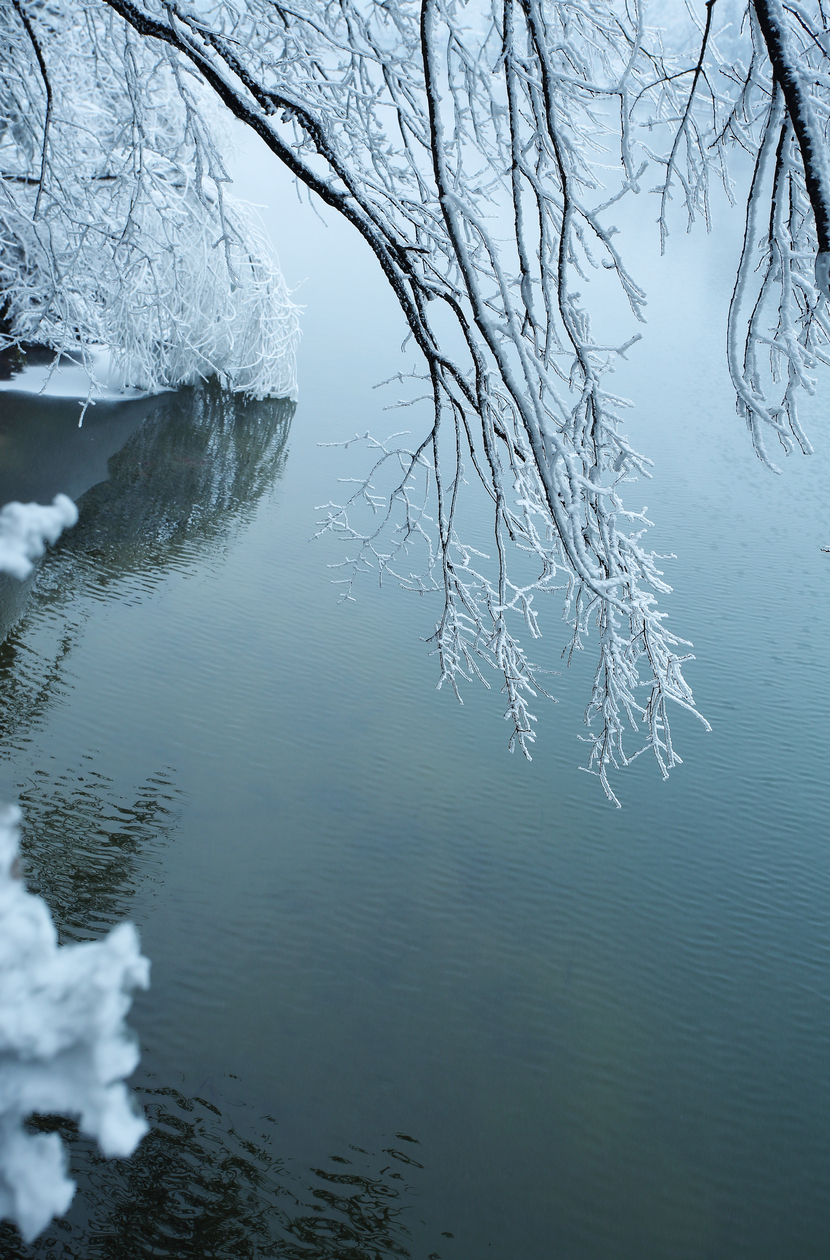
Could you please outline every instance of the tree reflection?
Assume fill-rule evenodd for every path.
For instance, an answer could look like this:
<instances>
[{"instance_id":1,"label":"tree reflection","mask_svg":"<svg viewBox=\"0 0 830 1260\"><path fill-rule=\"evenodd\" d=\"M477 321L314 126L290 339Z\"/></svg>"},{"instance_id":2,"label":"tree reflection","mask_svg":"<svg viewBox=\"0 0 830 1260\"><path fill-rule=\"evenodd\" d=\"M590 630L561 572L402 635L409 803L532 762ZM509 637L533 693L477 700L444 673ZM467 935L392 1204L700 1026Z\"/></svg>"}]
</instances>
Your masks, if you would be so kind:
<instances>
[{"instance_id":1,"label":"tree reflection","mask_svg":"<svg viewBox=\"0 0 830 1260\"><path fill-rule=\"evenodd\" d=\"M108 462L108 479L91 487L78 499L79 523L64 534L38 576L35 591L42 597L65 590L67 562L79 562L104 585L124 574L140 570L149 577L177 564L183 556L227 536L250 516L258 500L282 473L286 456L286 442L295 405L288 400L249 400L223 391L213 384L160 397L155 409Z\"/></svg>"},{"instance_id":2,"label":"tree reflection","mask_svg":"<svg viewBox=\"0 0 830 1260\"><path fill-rule=\"evenodd\" d=\"M93 485L78 499L79 521L48 554L36 575L23 622L0 646L0 749L5 756L23 753L33 731L43 724L50 706L66 689L66 661L100 599L127 596L135 603L169 569L192 567L209 549L226 541L254 510L257 502L282 473L294 404L286 400L246 400L209 385L124 405L125 417L112 407L114 429L97 432L98 442L65 447L72 455L74 475L82 479L87 470L101 470L101 443L122 445L107 461L108 479ZM29 888L45 897L63 940L93 939L131 913L129 902L140 884L145 888L158 847L176 824L174 773L164 769L125 793L83 760L61 773L39 766L17 785L24 814L22 849ZM70 442L58 413L63 405L78 434L75 404L48 405L16 400L26 437L17 443L18 475L34 477L41 447L57 429Z\"/></svg>"},{"instance_id":3,"label":"tree reflection","mask_svg":"<svg viewBox=\"0 0 830 1260\"><path fill-rule=\"evenodd\" d=\"M162 883L159 847L168 842L176 825L178 792L172 770L157 772L124 796L111 780L88 765L52 776L38 768L17 797L24 813L21 849L28 890L43 896L52 913L61 942L96 939L132 913L130 902L140 886L145 891L149 882Z\"/></svg>"},{"instance_id":4,"label":"tree reflection","mask_svg":"<svg viewBox=\"0 0 830 1260\"><path fill-rule=\"evenodd\" d=\"M247 402L207 387L161 398L108 463L108 479L92 486L79 498L80 523L63 537L39 569L24 622L0 649L0 750L20 767L19 799L25 813L24 854L28 885L46 898L65 941L93 938L127 915L139 887L162 878L161 849L177 824L175 770L160 771L130 789L97 772L91 756L58 770L41 761L25 772L26 745L67 683L66 661L101 599L139 598L169 569L189 570L211 549L226 543L283 471L292 404ZM325 1166L302 1169L278 1150L279 1132L271 1117L254 1118L249 1107L230 1109L202 1097L189 1098L171 1088L138 1090L152 1127L131 1160L107 1161L69 1120L34 1116L34 1129L58 1129L71 1149L71 1169L80 1187L70 1212L27 1248L13 1227L0 1223L0 1255L11 1260L131 1260L146 1256L186 1259L281 1257L285 1260L388 1260L412 1256L414 1181L421 1164L399 1150L414 1140L402 1134L378 1156L350 1147L330 1156Z\"/></svg>"},{"instance_id":5,"label":"tree reflection","mask_svg":"<svg viewBox=\"0 0 830 1260\"><path fill-rule=\"evenodd\" d=\"M107 460L108 479L93 485L78 499L79 521L50 552L36 574L23 620L0 646L0 738L4 744L22 727L31 728L62 684L65 662L90 610L82 597L141 599L169 570L191 570L207 551L228 541L253 513L258 501L282 474L287 456L286 443L295 404L287 400L248 400L208 385L158 397L140 427L131 426L124 446ZM26 590L15 590L8 622L19 617ZM36 460L39 442L30 438L29 457ZM40 413L35 409L28 418L36 428ZM0 589L0 626L3 622L3 597Z\"/></svg>"},{"instance_id":6,"label":"tree reflection","mask_svg":"<svg viewBox=\"0 0 830 1260\"><path fill-rule=\"evenodd\" d=\"M38 1128L58 1128L72 1149L72 1169L81 1189L66 1219L57 1221L28 1248L12 1228L0 1225L0 1247L9 1260L135 1260L139 1257L168 1257L172 1260L198 1260L279 1257L283 1260L382 1260L411 1257L413 1187L405 1179L421 1166L398 1152L384 1151L377 1157L349 1146L347 1156L331 1156L332 1168L312 1168L302 1173L276 1152L276 1127L269 1117L261 1119L256 1136L242 1136L218 1107L203 1098L187 1098L172 1088L145 1090L142 1099L152 1128L132 1159L108 1162L65 1121L40 1119Z\"/></svg>"}]
</instances>

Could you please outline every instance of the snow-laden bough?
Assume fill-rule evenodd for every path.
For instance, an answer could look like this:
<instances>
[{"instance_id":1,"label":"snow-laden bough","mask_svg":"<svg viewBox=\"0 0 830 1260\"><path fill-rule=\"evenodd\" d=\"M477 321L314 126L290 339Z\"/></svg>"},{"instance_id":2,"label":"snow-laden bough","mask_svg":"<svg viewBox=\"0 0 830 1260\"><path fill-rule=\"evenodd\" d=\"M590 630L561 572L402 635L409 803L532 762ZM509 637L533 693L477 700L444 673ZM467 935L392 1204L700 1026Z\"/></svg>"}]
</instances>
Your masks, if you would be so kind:
<instances>
[{"instance_id":1,"label":"snow-laden bough","mask_svg":"<svg viewBox=\"0 0 830 1260\"><path fill-rule=\"evenodd\" d=\"M344 592L361 570L396 580L436 604L433 643L443 683L457 690L464 679L500 677L513 746L530 755L541 672L527 654L541 633L541 605L557 590L563 605L568 660L594 637L598 658L586 714L589 766L613 801L609 772L649 748L665 776L679 761L669 726L670 711L697 712L684 670L688 644L671 630L658 603L668 591L660 556L647 546L647 512L630 487L650 469L622 429L626 401L609 388L608 375L640 336L647 297L625 262L615 217L620 203L650 192L663 244L673 223L672 202L687 220L711 223L710 184L717 178L733 198L727 162L730 145L758 155L759 172L748 200L747 236L728 327L730 372L758 455L770 465L763 438L772 431L785 449L809 449L797 416L797 394L814 389L813 366L828 361L827 256L830 251L830 184L824 170L830 99L830 39L820 0L752 0L741 34L742 3L708 0L677 52L670 48L638 0L341 0L335 5L265 0L105 0L160 57L165 49L259 136L291 174L359 231L392 286L420 361L411 377L430 406L415 436L370 439L371 467L344 502L326 504L320 526L345 540ZM486 536L477 536L465 506L477 492L490 517ZM600 334L615 299L613 285L626 327Z\"/></svg>"}]
</instances>

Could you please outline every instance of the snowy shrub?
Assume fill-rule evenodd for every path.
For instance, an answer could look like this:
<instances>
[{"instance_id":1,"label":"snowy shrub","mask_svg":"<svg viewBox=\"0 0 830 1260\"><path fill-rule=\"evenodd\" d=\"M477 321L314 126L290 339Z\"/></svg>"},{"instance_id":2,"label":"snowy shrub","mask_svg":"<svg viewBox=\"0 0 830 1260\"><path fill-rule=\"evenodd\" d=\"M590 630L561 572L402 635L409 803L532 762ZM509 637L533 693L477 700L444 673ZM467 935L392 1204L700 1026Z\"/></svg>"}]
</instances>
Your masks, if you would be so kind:
<instances>
[{"instance_id":1,"label":"snowy shrub","mask_svg":"<svg viewBox=\"0 0 830 1260\"><path fill-rule=\"evenodd\" d=\"M154 391L215 376L228 387L258 396L294 396L297 313L269 247L251 212L224 192L227 176L209 129L210 101L168 54L141 41L107 10L86 10L81 17L58 5L38 12L38 34L25 13L5 6L0 12L0 39L10 57L0 88L0 345L44 344L82 359L92 374L91 346L105 346L113 360L108 384ZM45 35L53 48L48 67L39 65Z\"/></svg>"},{"instance_id":2,"label":"snowy shrub","mask_svg":"<svg viewBox=\"0 0 830 1260\"><path fill-rule=\"evenodd\" d=\"M0 570L20 579L26 578L32 570L34 560L43 554L47 542L54 543L64 527L73 526L79 517L74 503L66 495L58 494L51 505L8 503L0 511Z\"/></svg>"}]
</instances>

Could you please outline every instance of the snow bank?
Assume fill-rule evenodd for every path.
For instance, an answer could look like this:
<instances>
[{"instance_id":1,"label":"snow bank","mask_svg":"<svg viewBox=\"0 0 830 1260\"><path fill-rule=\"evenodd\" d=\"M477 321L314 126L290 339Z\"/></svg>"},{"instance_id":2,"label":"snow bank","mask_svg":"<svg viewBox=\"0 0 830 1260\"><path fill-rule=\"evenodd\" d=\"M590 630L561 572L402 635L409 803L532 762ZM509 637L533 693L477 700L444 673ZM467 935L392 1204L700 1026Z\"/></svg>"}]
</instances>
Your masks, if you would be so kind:
<instances>
[{"instance_id":1,"label":"snow bank","mask_svg":"<svg viewBox=\"0 0 830 1260\"><path fill-rule=\"evenodd\" d=\"M122 368L114 363L112 352L105 347L87 346L83 353L55 355L47 362L27 363L7 379L0 378L0 393L7 391L39 395L43 397L78 400L105 401L127 401L147 396L147 391L124 386ZM160 386L155 392L160 393L167 392Z\"/></svg>"}]
</instances>

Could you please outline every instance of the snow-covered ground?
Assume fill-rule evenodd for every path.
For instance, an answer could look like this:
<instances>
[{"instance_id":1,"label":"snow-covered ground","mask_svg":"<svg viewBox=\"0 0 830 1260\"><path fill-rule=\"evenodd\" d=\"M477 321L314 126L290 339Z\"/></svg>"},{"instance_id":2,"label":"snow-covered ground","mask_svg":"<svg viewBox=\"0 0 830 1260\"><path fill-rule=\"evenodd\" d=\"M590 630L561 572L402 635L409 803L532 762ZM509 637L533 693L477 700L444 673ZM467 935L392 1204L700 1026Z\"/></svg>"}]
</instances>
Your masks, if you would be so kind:
<instances>
[{"instance_id":1,"label":"snow-covered ground","mask_svg":"<svg viewBox=\"0 0 830 1260\"><path fill-rule=\"evenodd\" d=\"M138 389L121 387L114 382L110 354L106 349L99 347L90 351L85 362L79 355L76 360L64 355L46 362L28 364L9 379L0 379L0 391L22 392L56 398L103 400L127 400L145 397L146 393Z\"/></svg>"}]
</instances>

